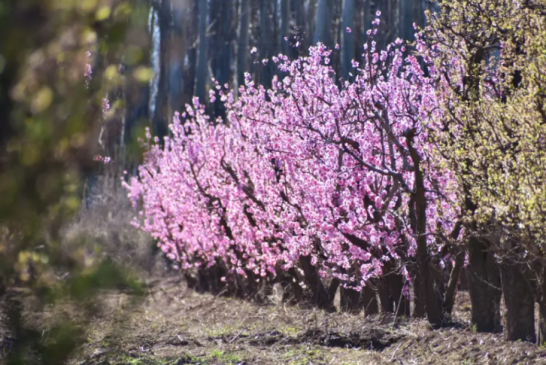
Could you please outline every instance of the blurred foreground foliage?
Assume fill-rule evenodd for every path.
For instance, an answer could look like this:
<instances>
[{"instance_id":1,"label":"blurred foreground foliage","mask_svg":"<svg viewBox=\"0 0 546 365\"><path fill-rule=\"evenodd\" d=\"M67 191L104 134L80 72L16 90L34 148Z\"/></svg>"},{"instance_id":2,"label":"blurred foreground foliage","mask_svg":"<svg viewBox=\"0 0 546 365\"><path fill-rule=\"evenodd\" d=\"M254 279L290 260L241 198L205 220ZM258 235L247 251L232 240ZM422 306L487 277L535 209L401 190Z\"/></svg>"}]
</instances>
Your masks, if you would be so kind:
<instances>
[{"instance_id":1,"label":"blurred foreground foliage","mask_svg":"<svg viewBox=\"0 0 546 365\"><path fill-rule=\"evenodd\" d=\"M67 245L63 243L62 228L80 207L83 181L101 166L93 158L98 152L97 139L103 121L102 108L103 99L122 82L115 65L121 59L127 64L138 65L146 52L132 47L129 51L123 46L128 25L137 22L145 27L147 20L145 2L116 0L1 0L0 5L0 122L0 282L3 306L0 310L7 313L8 323L0 325L9 327L12 338L9 364L59 364L65 361L82 337L82 328L67 320L60 320L49 332L47 339L25 326L21 314L21 306L9 299L13 289L24 290L37 298L41 306L63 299L74 299L83 302L82 310L98 310L90 304L98 289L123 287L137 294L143 292L140 285L129 272L101 254L101 248L84 243ZM85 78L86 71L92 66L93 77ZM134 78L146 83L140 72Z\"/></svg>"}]
</instances>

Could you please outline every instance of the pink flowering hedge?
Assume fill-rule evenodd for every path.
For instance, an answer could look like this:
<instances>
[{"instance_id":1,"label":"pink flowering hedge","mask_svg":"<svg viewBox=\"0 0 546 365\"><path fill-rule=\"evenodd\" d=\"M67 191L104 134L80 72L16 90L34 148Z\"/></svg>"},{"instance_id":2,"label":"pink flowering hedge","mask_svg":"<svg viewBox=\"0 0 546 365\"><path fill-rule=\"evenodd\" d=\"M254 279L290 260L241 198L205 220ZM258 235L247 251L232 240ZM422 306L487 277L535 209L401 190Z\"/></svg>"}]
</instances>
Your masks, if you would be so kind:
<instances>
[{"instance_id":1,"label":"pink flowering hedge","mask_svg":"<svg viewBox=\"0 0 546 365\"><path fill-rule=\"evenodd\" d=\"M453 230L458 214L453 203L456 184L451 172L435 165L430 157L433 146L429 141L429 132L441 112L442 99L430 77L426 77L417 58L407 54L401 40L379 52L371 38L364 48L363 64L353 63L354 82L336 83L336 74L329 65L330 51L321 44L310 48L309 55L292 61L282 55L272 58L279 71L268 91L248 78L236 96L227 86L218 85L210 94L213 101L218 90L227 112L226 120L211 120L197 99L181 114L176 114L170 128L171 134L163 143L148 136L148 150L138 175L126 185L131 199L140 212L137 225L152 235L162 250L186 272L215 267L222 267L222 281L273 279L290 271L305 285L314 285L312 276L318 274L321 282L339 281L343 286L359 290L370 281L383 275L386 262L408 283L407 261L417 255L421 243L421 254L436 256Z\"/></svg>"}]
</instances>

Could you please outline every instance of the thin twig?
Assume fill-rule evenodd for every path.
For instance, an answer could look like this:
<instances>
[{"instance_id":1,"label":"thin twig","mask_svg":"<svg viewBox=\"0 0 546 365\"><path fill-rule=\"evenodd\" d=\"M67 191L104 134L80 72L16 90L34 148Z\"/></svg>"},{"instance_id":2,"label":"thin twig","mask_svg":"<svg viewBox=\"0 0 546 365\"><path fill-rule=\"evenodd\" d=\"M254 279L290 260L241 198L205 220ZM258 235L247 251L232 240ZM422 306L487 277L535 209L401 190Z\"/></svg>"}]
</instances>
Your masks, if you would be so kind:
<instances>
[{"instance_id":1,"label":"thin twig","mask_svg":"<svg viewBox=\"0 0 546 365\"><path fill-rule=\"evenodd\" d=\"M239 338L241 334L242 334L247 330L245 329L244 329L240 331L237 335L232 338L229 342L231 344Z\"/></svg>"}]
</instances>

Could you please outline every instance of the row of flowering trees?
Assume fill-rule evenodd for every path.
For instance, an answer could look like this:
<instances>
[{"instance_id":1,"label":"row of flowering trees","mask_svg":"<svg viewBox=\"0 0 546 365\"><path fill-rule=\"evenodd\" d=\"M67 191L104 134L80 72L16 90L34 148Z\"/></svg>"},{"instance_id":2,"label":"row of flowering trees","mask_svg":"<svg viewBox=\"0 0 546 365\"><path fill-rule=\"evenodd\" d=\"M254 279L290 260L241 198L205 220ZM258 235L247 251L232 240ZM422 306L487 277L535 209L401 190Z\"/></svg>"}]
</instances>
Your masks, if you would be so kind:
<instances>
[{"instance_id":1,"label":"row of flowering trees","mask_svg":"<svg viewBox=\"0 0 546 365\"><path fill-rule=\"evenodd\" d=\"M149 149L138 175L127 184L131 199L140 210L139 226L152 234L168 257L177 263L193 284L209 290L252 297L277 280L296 301L309 300L323 309L332 310L335 291L341 286L342 310L364 308L367 314L377 311L374 289L378 289L382 309L410 315L409 286L413 285L414 316L425 316L435 328L449 321L459 276L467 252L473 323L481 332L499 329L500 278L498 268L506 238L521 237L521 227L506 234L498 229L509 216L484 216L494 197L484 198L484 187L470 183L470 174L492 174L491 169L504 168L503 162L486 155L490 168L471 168L483 147L467 129L480 133L482 125L496 125L506 117L500 105L520 103L505 81L516 72L497 65L518 52L525 54L520 44L518 51L493 54L502 39L518 35L498 25L485 31L485 20L502 14L505 23L535 13L537 28L544 24L543 8L507 2L470 0L480 18L476 19L462 7L444 3L439 14L429 19L432 24L417 37L415 52L410 53L401 39L382 50L376 50L373 38L379 25L379 17L373 23L361 64L352 63L351 82L338 80L329 64L331 52L322 43L310 48L309 56L291 60L282 55L263 61L274 63L279 70L268 90L247 78L237 95L224 84L209 92L213 103L218 97L226 108L226 119L211 120L197 99L172 121L170 136L163 141L148 137ZM535 327L508 316L509 339L528 339ZM502 280L508 311L515 309L519 301L506 294L518 285ZM498 108L482 122L475 115L484 102ZM473 47L484 48L481 59L476 59ZM522 244L516 251L523 253L531 251ZM535 253L532 263L543 269ZM470 16L473 26L461 27ZM506 183L498 174L496 182Z\"/></svg>"}]
</instances>

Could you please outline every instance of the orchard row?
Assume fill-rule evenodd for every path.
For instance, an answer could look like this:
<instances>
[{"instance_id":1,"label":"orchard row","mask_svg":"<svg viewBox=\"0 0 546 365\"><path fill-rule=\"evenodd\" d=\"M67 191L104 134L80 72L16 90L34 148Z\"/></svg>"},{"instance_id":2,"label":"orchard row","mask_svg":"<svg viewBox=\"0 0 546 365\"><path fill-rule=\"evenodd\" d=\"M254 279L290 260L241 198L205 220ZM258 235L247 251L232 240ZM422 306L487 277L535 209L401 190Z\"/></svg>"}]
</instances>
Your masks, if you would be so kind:
<instances>
[{"instance_id":1,"label":"orchard row","mask_svg":"<svg viewBox=\"0 0 546 365\"><path fill-rule=\"evenodd\" d=\"M502 1L475 1L466 6L445 3L410 47L402 39L378 51L373 40L379 26L379 17L373 23L361 62L354 62L348 80L340 80L330 65L331 51L321 44L309 48L309 56L291 60L282 54L262 62L275 64L277 72L268 90L248 76L237 92L217 83L210 93L210 102L220 99L225 109L225 118L212 119L198 99L181 114L176 114L164 141L148 135L146 159L126 188L140 215L136 224L151 234L168 257L185 273L190 283L202 289L248 297L259 297L274 281L285 287L285 299L297 302L310 301L321 308L333 311L334 292L341 286L342 310L364 309L367 315L378 311L374 292L378 290L382 308L408 316L412 300L414 316L425 316L435 328L449 322L461 269L466 264L472 302L472 322L480 332L500 329L499 301L503 291L507 308L506 335L509 340L535 340L534 301L545 307L541 287L544 283L543 222L545 143L544 77L539 70L545 56L540 29L545 24L542 8ZM539 337L546 330L539 325Z\"/></svg>"}]
</instances>

